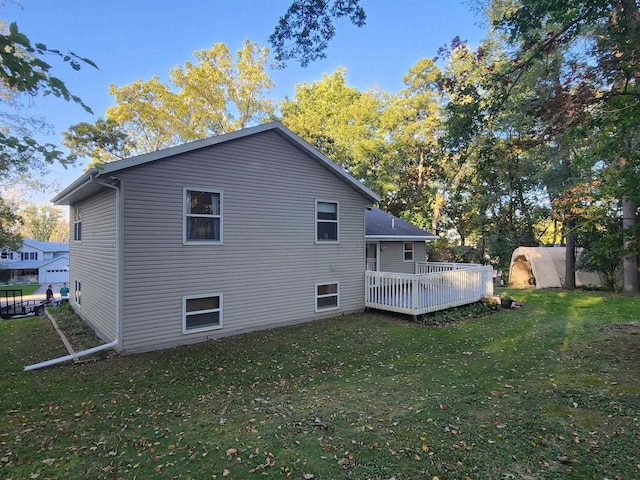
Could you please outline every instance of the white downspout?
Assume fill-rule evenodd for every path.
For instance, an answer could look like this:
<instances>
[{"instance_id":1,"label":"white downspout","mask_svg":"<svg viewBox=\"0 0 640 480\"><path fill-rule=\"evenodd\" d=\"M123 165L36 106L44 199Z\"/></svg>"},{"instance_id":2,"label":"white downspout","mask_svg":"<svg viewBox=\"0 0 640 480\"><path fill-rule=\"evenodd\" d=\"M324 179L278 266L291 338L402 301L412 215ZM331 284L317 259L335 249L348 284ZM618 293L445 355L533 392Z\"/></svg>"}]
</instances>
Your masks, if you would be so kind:
<instances>
[{"instance_id":1,"label":"white downspout","mask_svg":"<svg viewBox=\"0 0 640 480\"><path fill-rule=\"evenodd\" d=\"M104 350L114 347L118 345L118 340L105 344L101 345L65 356L56 358L35 364L24 367L24 371L29 371L45 367L72 360L77 358Z\"/></svg>"},{"instance_id":2,"label":"white downspout","mask_svg":"<svg viewBox=\"0 0 640 480\"><path fill-rule=\"evenodd\" d=\"M120 238L121 228L121 214L120 210L121 206L119 182L114 185L101 182L96 182L105 187L116 189L116 283L115 287L116 291L116 305L115 340L109 343L100 345L92 348L61 357L56 358L24 367L24 371L29 371L57 364L95 353L115 347L119 344L120 332L120 322L121 318L120 313L120 274L121 270L120 263L121 256L120 252L121 244ZM93 174L90 179L94 180Z\"/></svg>"}]
</instances>

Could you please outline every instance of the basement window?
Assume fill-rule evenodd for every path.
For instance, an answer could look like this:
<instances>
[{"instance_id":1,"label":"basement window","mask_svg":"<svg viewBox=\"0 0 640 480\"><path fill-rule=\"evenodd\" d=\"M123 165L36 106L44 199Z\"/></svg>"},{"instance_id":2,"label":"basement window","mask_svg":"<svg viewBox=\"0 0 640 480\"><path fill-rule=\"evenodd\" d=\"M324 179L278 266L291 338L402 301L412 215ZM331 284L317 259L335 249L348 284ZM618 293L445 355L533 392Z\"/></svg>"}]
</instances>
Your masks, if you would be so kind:
<instances>
[{"instance_id":1,"label":"basement window","mask_svg":"<svg viewBox=\"0 0 640 480\"><path fill-rule=\"evenodd\" d=\"M222 328L222 294L212 294L208 295L187 296L183 297L183 333L185 334L217 329Z\"/></svg>"}]
</instances>

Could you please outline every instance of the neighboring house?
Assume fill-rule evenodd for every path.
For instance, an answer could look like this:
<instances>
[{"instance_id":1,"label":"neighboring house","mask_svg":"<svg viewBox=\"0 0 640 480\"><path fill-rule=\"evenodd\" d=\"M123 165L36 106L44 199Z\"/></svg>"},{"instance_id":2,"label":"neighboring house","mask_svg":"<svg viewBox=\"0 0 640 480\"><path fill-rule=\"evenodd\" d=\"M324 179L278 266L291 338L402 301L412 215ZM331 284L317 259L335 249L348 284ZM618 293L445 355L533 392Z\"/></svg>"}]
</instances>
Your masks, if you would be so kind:
<instances>
[{"instance_id":1,"label":"neighboring house","mask_svg":"<svg viewBox=\"0 0 640 480\"><path fill-rule=\"evenodd\" d=\"M56 204L71 206L70 302L75 311L104 339L117 342L116 350L127 354L204 341L208 339L361 311L365 308L364 253L365 207L380 200L378 196L279 123L271 123L111 163L87 172L53 199Z\"/></svg>"},{"instance_id":2,"label":"neighboring house","mask_svg":"<svg viewBox=\"0 0 640 480\"><path fill-rule=\"evenodd\" d=\"M390 214L379 209L370 207L366 209L366 264L367 270L374 271L406 273L415 274L416 262L426 262L426 241L437 240L437 236L419 228Z\"/></svg>"},{"instance_id":3,"label":"neighboring house","mask_svg":"<svg viewBox=\"0 0 640 480\"><path fill-rule=\"evenodd\" d=\"M0 252L0 270L6 271L3 281L14 284L39 283L57 283L69 281L69 244L64 243L42 242L24 238L21 247L17 252L4 249Z\"/></svg>"}]
</instances>

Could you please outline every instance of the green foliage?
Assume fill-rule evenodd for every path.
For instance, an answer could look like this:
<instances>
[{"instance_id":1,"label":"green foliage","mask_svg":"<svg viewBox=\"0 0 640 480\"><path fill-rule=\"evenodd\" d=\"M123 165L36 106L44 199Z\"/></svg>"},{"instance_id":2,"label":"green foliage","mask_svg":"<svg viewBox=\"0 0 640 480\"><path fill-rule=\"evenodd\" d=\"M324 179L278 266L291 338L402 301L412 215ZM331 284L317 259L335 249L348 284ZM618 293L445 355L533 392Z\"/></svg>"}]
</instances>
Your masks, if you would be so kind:
<instances>
[{"instance_id":1,"label":"green foliage","mask_svg":"<svg viewBox=\"0 0 640 480\"><path fill-rule=\"evenodd\" d=\"M282 123L357 178L364 180L365 184L385 194L385 183L386 177L377 176L382 163L381 153L384 143L380 130L381 120L380 113L383 107L382 100L374 91L362 92L355 88L346 85L346 69L340 67L330 75L324 74L322 79L311 84L306 83L296 86L295 98L285 100L281 105Z\"/></svg>"},{"instance_id":2,"label":"green foliage","mask_svg":"<svg viewBox=\"0 0 640 480\"><path fill-rule=\"evenodd\" d=\"M87 167L99 166L114 159L122 159L128 157L133 148L132 143L128 136L118 124L113 120L100 118L93 124L83 122L69 127L69 130L63 133L64 138L62 143L72 152L75 157L84 157L92 159Z\"/></svg>"},{"instance_id":3,"label":"green foliage","mask_svg":"<svg viewBox=\"0 0 640 480\"><path fill-rule=\"evenodd\" d=\"M294 0L285 14L280 19L269 40L274 50L276 62L283 68L287 60L296 59L305 68L309 63L326 57L325 51L329 42L335 35L334 19L336 20L345 17L354 25L361 27L365 24L366 18L364 10L359 4L359 0Z\"/></svg>"},{"instance_id":4,"label":"green foliage","mask_svg":"<svg viewBox=\"0 0 640 480\"><path fill-rule=\"evenodd\" d=\"M21 235L24 237L43 242L58 241L53 239L61 223L68 228L68 224L64 219L64 213L62 209L49 206L41 206L29 205L20 211L20 215L22 219ZM68 241L68 231L66 236Z\"/></svg>"},{"instance_id":5,"label":"green foliage","mask_svg":"<svg viewBox=\"0 0 640 480\"><path fill-rule=\"evenodd\" d=\"M187 61L184 66L177 66L169 72L169 83L164 83L157 75L148 80L137 80L128 85L121 86L111 85L109 91L114 97L115 105L106 110L106 119L99 118L94 124L81 123L73 126L65 133L64 143L74 155L91 158L91 165L97 165L134 155L152 152L175 145L241 129L273 116L275 104L264 95L274 84L265 71L268 51L245 39L243 48L235 53L235 62L226 45L220 43L214 44L211 49L194 52L195 62Z\"/></svg>"},{"instance_id":6,"label":"green foliage","mask_svg":"<svg viewBox=\"0 0 640 480\"><path fill-rule=\"evenodd\" d=\"M16 97L20 95L34 96L43 95L52 95L77 104L87 111L92 112L81 99L70 92L62 80L52 74L53 66L43 58L50 57L56 58L69 66L74 70L79 70L83 64L98 68L91 60L79 56L72 52L64 53L40 43L34 43L24 34L19 31L16 23L12 23L6 28L0 30L0 85L2 106L14 107ZM42 144L35 140L28 126L35 124L39 126L43 126L42 120L24 119L18 114L12 114L2 111L0 115L2 126L0 133L0 181L13 180L21 176L34 173L48 164L59 162L64 165L74 161L53 144ZM0 199L0 245L14 247L22 241L17 233L18 214L5 202Z\"/></svg>"},{"instance_id":7,"label":"green foliage","mask_svg":"<svg viewBox=\"0 0 640 480\"><path fill-rule=\"evenodd\" d=\"M41 58L46 55L52 55L61 59L68 64L75 70L79 70L83 63L98 68L91 60L79 56L72 52L64 53L58 50L52 49L41 43L32 44L31 40L25 35L18 31L17 23L10 23L8 32L0 33L0 82L7 85L12 89L32 95L52 95L62 98L67 101L72 101L82 106L86 111L91 113L90 108L82 102L80 98L72 94L60 79L51 75L52 66Z\"/></svg>"},{"instance_id":8,"label":"green foliage","mask_svg":"<svg viewBox=\"0 0 640 480\"><path fill-rule=\"evenodd\" d=\"M493 313L500 311L501 307L499 302L495 302L489 299L471 304L442 311L426 314L419 317L418 323L422 325L437 326L445 326L473 319L483 318Z\"/></svg>"}]
</instances>

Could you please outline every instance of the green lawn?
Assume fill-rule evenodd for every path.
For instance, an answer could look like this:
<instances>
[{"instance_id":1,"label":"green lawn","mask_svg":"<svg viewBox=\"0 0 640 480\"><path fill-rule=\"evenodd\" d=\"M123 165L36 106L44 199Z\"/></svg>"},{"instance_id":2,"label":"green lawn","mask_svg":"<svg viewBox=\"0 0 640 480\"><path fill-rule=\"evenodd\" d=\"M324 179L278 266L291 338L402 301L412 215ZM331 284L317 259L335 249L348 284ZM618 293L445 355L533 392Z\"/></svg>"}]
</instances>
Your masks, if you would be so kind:
<instances>
[{"instance_id":1,"label":"green lawn","mask_svg":"<svg viewBox=\"0 0 640 480\"><path fill-rule=\"evenodd\" d=\"M29 295L34 293L40 286L39 284L31 284L27 285L4 285L0 286L0 290L22 290L23 295Z\"/></svg>"},{"instance_id":2,"label":"green lawn","mask_svg":"<svg viewBox=\"0 0 640 480\"><path fill-rule=\"evenodd\" d=\"M640 478L640 299L599 292L540 292L508 291L524 308L448 324L415 325L402 318L378 314L355 315L208 342L194 346L134 356L108 358L80 365L71 364L25 373L21 367L65 353L46 321L38 318L1 322L0 477L15 479L71 478L388 479L531 479Z\"/></svg>"}]
</instances>

